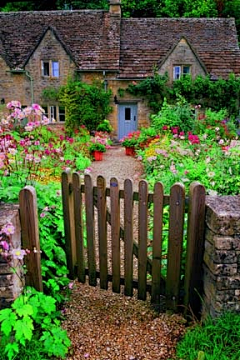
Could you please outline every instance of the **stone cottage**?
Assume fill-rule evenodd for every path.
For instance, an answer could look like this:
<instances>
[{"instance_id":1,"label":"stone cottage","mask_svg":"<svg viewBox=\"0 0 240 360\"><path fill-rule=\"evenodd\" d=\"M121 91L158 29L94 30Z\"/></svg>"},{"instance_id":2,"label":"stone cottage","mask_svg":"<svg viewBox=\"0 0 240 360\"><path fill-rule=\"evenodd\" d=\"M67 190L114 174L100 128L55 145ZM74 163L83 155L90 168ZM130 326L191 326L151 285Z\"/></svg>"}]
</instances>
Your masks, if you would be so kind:
<instances>
[{"instance_id":1,"label":"stone cottage","mask_svg":"<svg viewBox=\"0 0 240 360\"><path fill-rule=\"evenodd\" d=\"M234 19L178 18L122 18L120 0L110 0L110 6L109 11L94 11L90 10L70 11L0 13L0 100L2 104L12 100L18 100L24 105L29 105L34 102L42 105L46 110L50 118L55 120L59 123L63 123L65 119L65 109L55 101L43 101L42 94L43 90L50 87L57 88L61 85L66 83L68 76L78 73L82 81L90 82L97 78L104 82L105 87L112 90L112 106L113 110L109 117L117 136L121 138L129 132L148 124L149 110L143 98L135 98L125 93L125 97L119 97L118 89L125 89L131 81L139 81L153 74L153 68L157 68L160 74L169 73L169 80L173 81L186 74L191 74L191 76L210 74L213 79L220 77L226 79L231 72L240 75L240 53Z\"/></svg>"}]
</instances>

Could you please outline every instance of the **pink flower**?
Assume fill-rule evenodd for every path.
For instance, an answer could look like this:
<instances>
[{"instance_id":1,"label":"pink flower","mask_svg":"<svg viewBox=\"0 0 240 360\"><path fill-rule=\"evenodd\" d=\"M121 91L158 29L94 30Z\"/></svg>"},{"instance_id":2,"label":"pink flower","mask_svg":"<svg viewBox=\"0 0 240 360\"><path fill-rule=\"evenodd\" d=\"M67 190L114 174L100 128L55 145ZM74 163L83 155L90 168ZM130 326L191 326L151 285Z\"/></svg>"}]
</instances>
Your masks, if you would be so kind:
<instances>
[{"instance_id":1,"label":"pink flower","mask_svg":"<svg viewBox=\"0 0 240 360\"><path fill-rule=\"evenodd\" d=\"M4 225L1 230L0 233L3 234L7 235L8 236L14 234L15 230L15 228L11 223L7 223L9 224Z\"/></svg>"},{"instance_id":2,"label":"pink flower","mask_svg":"<svg viewBox=\"0 0 240 360\"><path fill-rule=\"evenodd\" d=\"M40 215L41 218L44 218L46 215L46 213L42 212Z\"/></svg>"},{"instance_id":3,"label":"pink flower","mask_svg":"<svg viewBox=\"0 0 240 360\"><path fill-rule=\"evenodd\" d=\"M174 134L178 134L179 127L178 129L178 127L174 127L171 129L173 135Z\"/></svg>"},{"instance_id":4,"label":"pink flower","mask_svg":"<svg viewBox=\"0 0 240 360\"><path fill-rule=\"evenodd\" d=\"M5 251L9 251L9 245L7 241L1 241L0 244Z\"/></svg>"},{"instance_id":5,"label":"pink flower","mask_svg":"<svg viewBox=\"0 0 240 360\"><path fill-rule=\"evenodd\" d=\"M12 255L13 259L16 259L23 260L23 258L26 254L26 251L22 249L14 249L8 254Z\"/></svg>"}]
</instances>

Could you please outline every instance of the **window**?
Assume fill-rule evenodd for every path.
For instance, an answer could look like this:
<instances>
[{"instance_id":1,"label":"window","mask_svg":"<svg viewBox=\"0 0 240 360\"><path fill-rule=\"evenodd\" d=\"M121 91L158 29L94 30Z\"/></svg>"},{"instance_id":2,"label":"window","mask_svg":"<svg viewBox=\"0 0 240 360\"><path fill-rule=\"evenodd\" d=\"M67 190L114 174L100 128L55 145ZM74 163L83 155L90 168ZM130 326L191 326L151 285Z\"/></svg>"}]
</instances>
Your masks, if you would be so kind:
<instances>
[{"instance_id":1,"label":"window","mask_svg":"<svg viewBox=\"0 0 240 360\"><path fill-rule=\"evenodd\" d=\"M65 122L65 107L61 106L53 105L51 106L43 106L41 107L45 110L45 114L49 119L51 123L60 122Z\"/></svg>"},{"instance_id":2,"label":"window","mask_svg":"<svg viewBox=\"0 0 240 360\"><path fill-rule=\"evenodd\" d=\"M56 122L57 120L57 107L55 106L50 106L50 122Z\"/></svg>"},{"instance_id":3,"label":"window","mask_svg":"<svg viewBox=\"0 0 240 360\"><path fill-rule=\"evenodd\" d=\"M61 122L65 122L65 107L59 106L59 121Z\"/></svg>"},{"instance_id":4,"label":"window","mask_svg":"<svg viewBox=\"0 0 240 360\"><path fill-rule=\"evenodd\" d=\"M126 106L125 111L125 119L126 121L130 121L131 119L131 108L127 108Z\"/></svg>"},{"instance_id":5,"label":"window","mask_svg":"<svg viewBox=\"0 0 240 360\"><path fill-rule=\"evenodd\" d=\"M173 69L173 80L177 80L180 79L181 76L184 76L190 74L190 66L186 65L177 65L179 66L174 66Z\"/></svg>"},{"instance_id":6,"label":"window","mask_svg":"<svg viewBox=\"0 0 240 360\"><path fill-rule=\"evenodd\" d=\"M51 61L42 61L42 76L47 77L59 77L59 63L58 61L54 61L50 60Z\"/></svg>"}]
</instances>

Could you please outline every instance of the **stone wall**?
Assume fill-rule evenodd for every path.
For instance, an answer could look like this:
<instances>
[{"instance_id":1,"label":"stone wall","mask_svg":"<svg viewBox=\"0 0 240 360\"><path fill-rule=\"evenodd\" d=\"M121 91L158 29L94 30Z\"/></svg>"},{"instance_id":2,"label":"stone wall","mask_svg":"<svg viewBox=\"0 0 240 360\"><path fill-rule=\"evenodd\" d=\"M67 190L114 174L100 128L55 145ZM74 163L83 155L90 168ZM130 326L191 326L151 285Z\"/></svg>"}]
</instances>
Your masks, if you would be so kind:
<instances>
[{"instance_id":1,"label":"stone wall","mask_svg":"<svg viewBox=\"0 0 240 360\"><path fill-rule=\"evenodd\" d=\"M205 245L204 262L204 292L203 315L209 314L213 316L217 316L222 312L226 310L232 310L240 312L240 195L236 196L207 197L206 220Z\"/></svg>"},{"instance_id":2,"label":"stone wall","mask_svg":"<svg viewBox=\"0 0 240 360\"><path fill-rule=\"evenodd\" d=\"M23 279L22 267L19 262L19 260L10 259L8 260L0 255L0 309L8 306L14 299L18 297L22 290L24 278ZM10 223L14 226L15 230L14 234L10 237L11 249L17 249L21 248L21 235L18 205L5 204L0 206L0 229L6 224ZM12 267L16 270L13 272Z\"/></svg>"}]
</instances>

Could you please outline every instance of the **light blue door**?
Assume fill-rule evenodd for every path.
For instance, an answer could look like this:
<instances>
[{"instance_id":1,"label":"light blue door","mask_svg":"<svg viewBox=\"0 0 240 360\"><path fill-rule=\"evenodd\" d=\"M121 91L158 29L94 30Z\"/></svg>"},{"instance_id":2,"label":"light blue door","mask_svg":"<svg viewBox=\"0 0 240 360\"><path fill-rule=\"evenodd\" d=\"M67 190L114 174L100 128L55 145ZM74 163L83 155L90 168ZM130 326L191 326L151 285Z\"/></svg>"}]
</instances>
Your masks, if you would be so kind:
<instances>
[{"instance_id":1,"label":"light blue door","mask_svg":"<svg viewBox=\"0 0 240 360\"><path fill-rule=\"evenodd\" d=\"M131 132L137 130L137 122L138 124L137 117L137 104L131 104L127 103L129 104L119 104L118 107L118 139L122 139L123 137L127 135Z\"/></svg>"}]
</instances>

